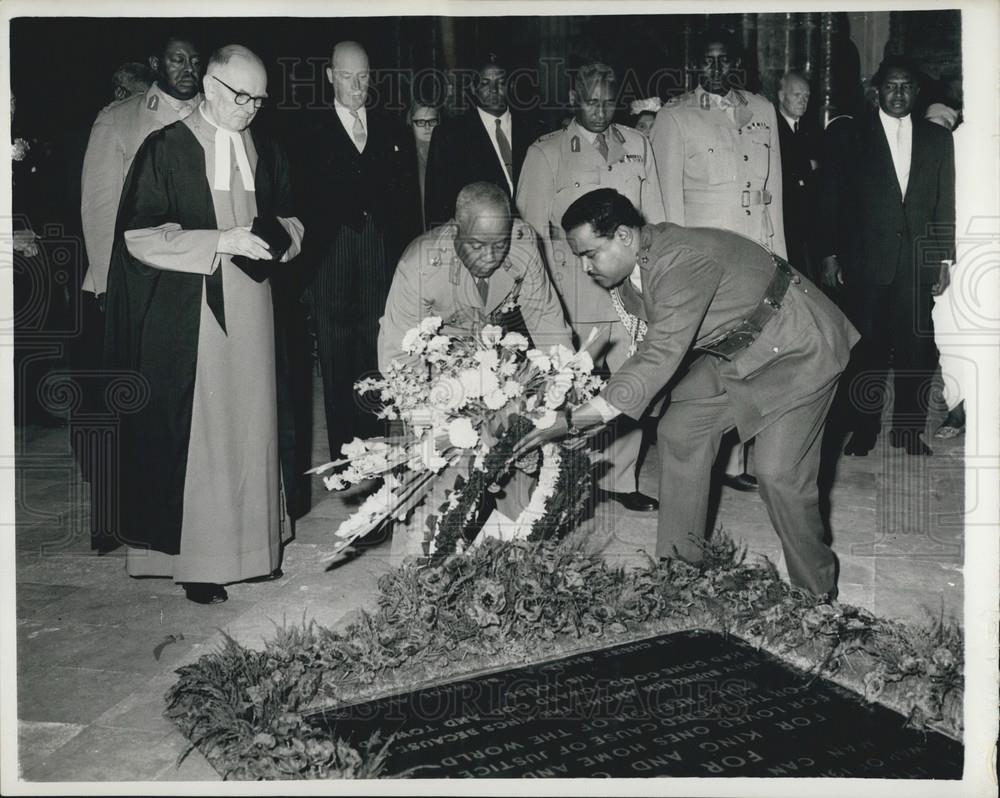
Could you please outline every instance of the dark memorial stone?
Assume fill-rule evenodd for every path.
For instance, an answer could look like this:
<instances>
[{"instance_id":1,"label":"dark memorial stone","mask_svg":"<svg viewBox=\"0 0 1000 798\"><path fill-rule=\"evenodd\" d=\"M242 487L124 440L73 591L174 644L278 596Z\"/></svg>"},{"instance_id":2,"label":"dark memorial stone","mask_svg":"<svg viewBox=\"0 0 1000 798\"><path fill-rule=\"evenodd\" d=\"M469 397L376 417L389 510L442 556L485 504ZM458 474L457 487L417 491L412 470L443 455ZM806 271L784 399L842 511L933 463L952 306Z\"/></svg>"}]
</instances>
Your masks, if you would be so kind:
<instances>
[{"instance_id":1,"label":"dark memorial stone","mask_svg":"<svg viewBox=\"0 0 1000 798\"><path fill-rule=\"evenodd\" d=\"M963 745L942 735L906 729L904 717L821 678L815 679L736 638L696 631L665 635L532 666L513 669L313 714L309 720L360 747L375 730L397 735L389 751L387 776L415 768L411 775L421 777L637 777L644 776L914 778L960 779L963 765Z\"/></svg>"}]
</instances>

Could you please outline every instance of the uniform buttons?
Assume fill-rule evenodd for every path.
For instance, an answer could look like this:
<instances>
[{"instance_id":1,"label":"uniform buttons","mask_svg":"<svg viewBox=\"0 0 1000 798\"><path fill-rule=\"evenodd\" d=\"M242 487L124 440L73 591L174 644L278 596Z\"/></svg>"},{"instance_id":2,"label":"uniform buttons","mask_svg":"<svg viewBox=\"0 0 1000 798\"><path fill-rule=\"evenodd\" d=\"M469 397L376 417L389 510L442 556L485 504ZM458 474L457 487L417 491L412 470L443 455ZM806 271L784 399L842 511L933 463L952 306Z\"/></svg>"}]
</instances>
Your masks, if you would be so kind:
<instances>
[{"instance_id":1,"label":"uniform buttons","mask_svg":"<svg viewBox=\"0 0 1000 798\"><path fill-rule=\"evenodd\" d=\"M751 182L749 181L747 181L746 186L748 188L752 187L751 186Z\"/></svg>"},{"instance_id":2,"label":"uniform buttons","mask_svg":"<svg viewBox=\"0 0 1000 798\"><path fill-rule=\"evenodd\" d=\"M751 211L748 209L746 209L745 212L746 215L751 215Z\"/></svg>"},{"instance_id":3,"label":"uniform buttons","mask_svg":"<svg viewBox=\"0 0 1000 798\"><path fill-rule=\"evenodd\" d=\"M612 165L609 164L608 167L607 166L609 172L612 171Z\"/></svg>"},{"instance_id":4,"label":"uniform buttons","mask_svg":"<svg viewBox=\"0 0 1000 798\"><path fill-rule=\"evenodd\" d=\"M574 187L578 188L580 187L580 183L579 182L575 182L574 185Z\"/></svg>"},{"instance_id":5,"label":"uniform buttons","mask_svg":"<svg viewBox=\"0 0 1000 798\"><path fill-rule=\"evenodd\" d=\"M748 155L745 154L743 157L744 162L745 161L748 161Z\"/></svg>"},{"instance_id":6,"label":"uniform buttons","mask_svg":"<svg viewBox=\"0 0 1000 798\"><path fill-rule=\"evenodd\" d=\"M779 348L777 347L772 347L772 352L777 353L779 352Z\"/></svg>"}]
</instances>

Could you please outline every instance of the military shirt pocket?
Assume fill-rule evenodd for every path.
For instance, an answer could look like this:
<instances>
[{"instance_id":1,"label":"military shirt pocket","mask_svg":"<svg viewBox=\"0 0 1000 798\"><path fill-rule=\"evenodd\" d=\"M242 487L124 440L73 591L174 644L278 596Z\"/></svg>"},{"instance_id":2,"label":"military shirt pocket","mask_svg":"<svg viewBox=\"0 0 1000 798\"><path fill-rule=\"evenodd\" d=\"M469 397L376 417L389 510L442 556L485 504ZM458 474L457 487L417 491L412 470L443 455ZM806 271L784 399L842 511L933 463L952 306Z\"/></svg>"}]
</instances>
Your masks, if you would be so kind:
<instances>
[{"instance_id":1,"label":"military shirt pocket","mask_svg":"<svg viewBox=\"0 0 1000 798\"><path fill-rule=\"evenodd\" d=\"M555 194L552 210L552 220L557 226L561 221L562 215L566 210L577 198L601 187L601 173L595 169L586 171L570 172L561 176Z\"/></svg>"},{"instance_id":2,"label":"military shirt pocket","mask_svg":"<svg viewBox=\"0 0 1000 798\"><path fill-rule=\"evenodd\" d=\"M721 141L709 139L698 143L694 152L688 155L685 174L693 183L707 185L724 185L733 182L736 176L735 164L737 155L731 145Z\"/></svg>"},{"instance_id":3,"label":"military shirt pocket","mask_svg":"<svg viewBox=\"0 0 1000 798\"><path fill-rule=\"evenodd\" d=\"M770 145L770 132L768 127L758 127L746 132L747 156L749 172L762 180L766 179L770 172L770 160L772 156Z\"/></svg>"}]
</instances>

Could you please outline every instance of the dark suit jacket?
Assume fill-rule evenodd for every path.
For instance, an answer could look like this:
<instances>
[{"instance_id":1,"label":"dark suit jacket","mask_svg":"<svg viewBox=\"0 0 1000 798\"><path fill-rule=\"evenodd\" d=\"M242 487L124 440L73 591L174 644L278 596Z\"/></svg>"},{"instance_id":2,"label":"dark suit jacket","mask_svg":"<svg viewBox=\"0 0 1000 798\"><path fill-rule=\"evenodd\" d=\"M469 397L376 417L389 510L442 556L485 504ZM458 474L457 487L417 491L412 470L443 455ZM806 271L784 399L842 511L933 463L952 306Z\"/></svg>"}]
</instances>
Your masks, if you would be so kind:
<instances>
[{"instance_id":1,"label":"dark suit jacket","mask_svg":"<svg viewBox=\"0 0 1000 798\"><path fill-rule=\"evenodd\" d=\"M470 183L484 181L495 183L511 195L503 167L476 108L460 116L446 121L437 128L432 139L428 159L425 189L425 203L428 227L449 221L454 214L455 200L460 190ZM512 112L511 129L514 191L527 150L538 136L538 128L531 117Z\"/></svg>"},{"instance_id":2,"label":"dark suit jacket","mask_svg":"<svg viewBox=\"0 0 1000 798\"><path fill-rule=\"evenodd\" d=\"M627 279L619 289L628 310L646 319L649 329L636 354L612 375L601 396L629 417L638 419L663 387L668 385L693 348L731 330L759 304L775 271L773 256L757 243L736 233L710 228L685 228L669 223L642 227L639 259L642 289L641 301ZM792 408L809 401L842 373L858 334L838 308L812 283L797 274L775 314L752 344L726 362L713 357L710 362L729 400L741 438L748 439ZM676 388L688 398L697 398L682 381ZM696 379L704 364L691 370Z\"/></svg>"},{"instance_id":3,"label":"dark suit jacket","mask_svg":"<svg viewBox=\"0 0 1000 798\"><path fill-rule=\"evenodd\" d=\"M392 118L371 109L367 110L368 136L363 154L359 152L332 107L306 132L296 158L295 184L299 190L300 218L307 229L303 253L313 266L328 250L342 226L361 230L368 216L372 216L385 241L387 261L393 265L406 244L420 232L419 205L415 193L418 189L411 181L412 170L403 167L405 136L409 135L402 125Z\"/></svg>"},{"instance_id":4,"label":"dark suit jacket","mask_svg":"<svg viewBox=\"0 0 1000 798\"><path fill-rule=\"evenodd\" d=\"M801 120L799 134L794 133L780 110L776 109L782 167L783 219L789 261L796 267L805 271L809 266L809 248L813 237L818 214L817 195L818 171L813 170L811 161L820 161L818 131L809 127L805 120Z\"/></svg>"},{"instance_id":5,"label":"dark suit jacket","mask_svg":"<svg viewBox=\"0 0 1000 798\"><path fill-rule=\"evenodd\" d=\"M877 111L862 119L846 120L830 133L822 203L824 255L838 254L847 285L890 285L900 268L917 276L917 284L926 288L938 281L940 260L954 258L955 216L954 148L950 132L928 121L914 119L910 171L905 199L901 194L886 138Z\"/></svg>"}]
</instances>

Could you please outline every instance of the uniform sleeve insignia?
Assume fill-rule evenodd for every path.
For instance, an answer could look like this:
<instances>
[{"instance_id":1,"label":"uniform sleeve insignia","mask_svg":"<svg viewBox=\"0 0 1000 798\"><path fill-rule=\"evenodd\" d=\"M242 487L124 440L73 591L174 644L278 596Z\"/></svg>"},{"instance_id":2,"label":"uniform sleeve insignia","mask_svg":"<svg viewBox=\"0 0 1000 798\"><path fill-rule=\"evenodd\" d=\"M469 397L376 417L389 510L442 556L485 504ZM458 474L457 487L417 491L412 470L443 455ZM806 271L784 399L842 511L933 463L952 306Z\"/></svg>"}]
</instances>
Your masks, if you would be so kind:
<instances>
[{"instance_id":1,"label":"uniform sleeve insignia","mask_svg":"<svg viewBox=\"0 0 1000 798\"><path fill-rule=\"evenodd\" d=\"M159 97L155 94L151 94L147 99L146 106L148 110L155 111L158 109L159 101Z\"/></svg>"}]
</instances>

